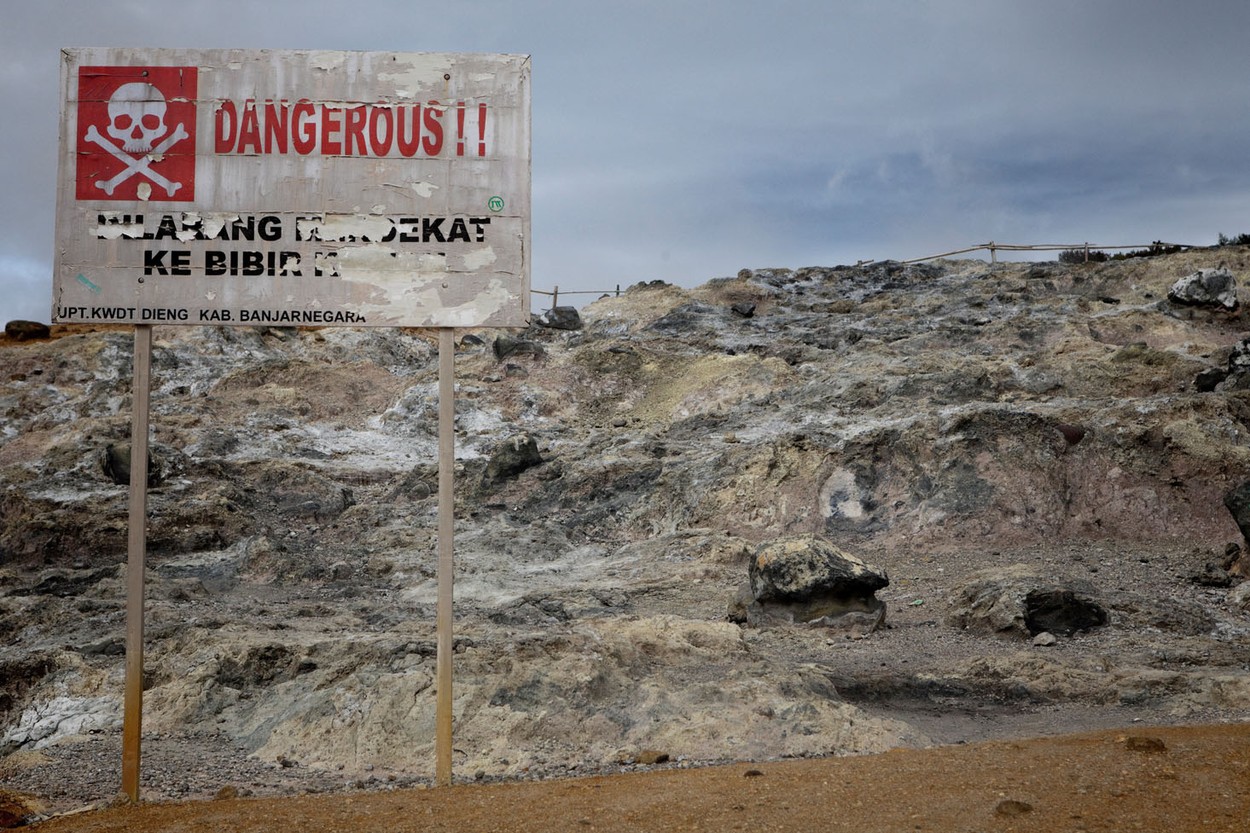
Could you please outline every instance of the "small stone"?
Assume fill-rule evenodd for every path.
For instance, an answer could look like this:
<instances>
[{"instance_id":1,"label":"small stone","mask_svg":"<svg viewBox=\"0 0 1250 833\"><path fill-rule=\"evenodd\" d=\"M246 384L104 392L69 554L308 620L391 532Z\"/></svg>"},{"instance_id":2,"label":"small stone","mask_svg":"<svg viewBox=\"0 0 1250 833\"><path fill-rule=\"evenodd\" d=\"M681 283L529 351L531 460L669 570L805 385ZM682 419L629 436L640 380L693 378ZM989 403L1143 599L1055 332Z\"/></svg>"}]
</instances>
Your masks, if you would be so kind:
<instances>
[{"instance_id":1,"label":"small stone","mask_svg":"<svg viewBox=\"0 0 1250 833\"><path fill-rule=\"evenodd\" d=\"M583 325L582 320L576 308L571 306L557 306L537 318L536 322L541 326L553 329L570 331L582 329Z\"/></svg>"},{"instance_id":2,"label":"small stone","mask_svg":"<svg viewBox=\"0 0 1250 833\"><path fill-rule=\"evenodd\" d=\"M527 355L537 358L541 358L546 354L541 345L533 341L514 338L507 336L498 336L493 344L493 351L498 361L502 361L506 358L516 355Z\"/></svg>"},{"instance_id":3,"label":"small stone","mask_svg":"<svg viewBox=\"0 0 1250 833\"><path fill-rule=\"evenodd\" d=\"M0 789L0 828L11 828L23 826L40 815L45 808L33 797L25 794L5 789Z\"/></svg>"},{"instance_id":4,"label":"small stone","mask_svg":"<svg viewBox=\"0 0 1250 833\"><path fill-rule=\"evenodd\" d=\"M1215 391L1218 385L1228 377L1228 371L1222 368L1208 368L1198 373L1195 378L1194 385L1196 391L1201 392L1211 392Z\"/></svg>"},{"instance_id":5,"label":"small stone","mask_svg":"<svg viewBox=\"0 0 1250 833\"><path fill-rule=\"evenodd\" d=\"M1048 647L1057 644L1058 640L1054 635L1048 632L1043 632L1036 635L1033 640L1032 644L1037 647Z\"/></svg>"},{"instance_id":6,"label":"small stone","mask_svg":"<svg viewBox=\"0 0 1250 833\"><path fill-rule=\"evenodd\" d=\"M1086 429L1081 426L1065 423L1060 423L1055 426L1062 435L1068 445L1078 445L1086 435Z\"/></svg>"},{"instance_id":7,"label":"small stone","mask_svg":"<svg viewBox=\"0 0 1250 833\"><path fill-rule=\"evenodd\" d=\"M1222 588L1231 586L1233 582L1232 576L1218 563L1209 561L1204 564L1190 576L1190 580L1199 586L1217 588Z\"/></svg>"},{"instance_id":8,"label":"small stone","mask_svg":"<svg viewBox=\"0 0 1250 833\"><path fill-rule=\"evenodd\" d=\"M1246 612L1250 612L1250 582L1243 582L1233 589L1228 595L1228 601L1234 608Z\"/></svg>"},{"instance_id":9,"label":"small stone","mask_svg":"<svg viewBox=\"0 0 1250 833\"><path fill-rule=\"evenodd\" d=\"M109 444L104 451L101 461L101 466L104 473L116 485L128 486L130 482L131 456L131 448L128 444ZM149 452L148 461L148 487L158 486L160 482L158 463L155 453Z\"/></svg>"},{"instance_id":10,"label":"small stone","mask_svg":"<svg viewBox=\"0 0 1250 833\"><path fill-rule=\"evenodd\" d=\"M1027 814L1034 809L1032 805L1026 802L1008 799L1000 802L995 809L995 814L1004 817L1016 817Z\"/></svg>"},{"instance_id":11,"label":"small stone","mask_svg":"<svg viewBox=\"0 0 1250 833\"><path fill-rule=\"evenodd\" d=\"M1166 746L1164 742L1161 738L1150 736L1128 736L1125 741L1125 748L1130 751L1152 753L1166 752Z\"/></svg>"},{"instance_id":12,"label":"small stone","mask_svg":"<svg viewBox=\"0 0 1250 833\"><path fill-rule=\"evenodd\" d=\"M32 339L45 339L50 337L50 328L46 325L38 322L23 320L13 320L6 323L5 328L5 334L10 340L21 341Z\"/></svg>"},{"instance_id":13,"label":"small stone","mask_svg":"<svg viewBox=\"0 0 1250 833\"><path fill-rule=\"evenodd\" d=\"M528 469L541 464L543 460L538 450L536 439L528 434L521 434L502 441L497 445L488 462L482 478L482 485L490 489L508 479L513 478Z\"/></svg>"}]
</instances>

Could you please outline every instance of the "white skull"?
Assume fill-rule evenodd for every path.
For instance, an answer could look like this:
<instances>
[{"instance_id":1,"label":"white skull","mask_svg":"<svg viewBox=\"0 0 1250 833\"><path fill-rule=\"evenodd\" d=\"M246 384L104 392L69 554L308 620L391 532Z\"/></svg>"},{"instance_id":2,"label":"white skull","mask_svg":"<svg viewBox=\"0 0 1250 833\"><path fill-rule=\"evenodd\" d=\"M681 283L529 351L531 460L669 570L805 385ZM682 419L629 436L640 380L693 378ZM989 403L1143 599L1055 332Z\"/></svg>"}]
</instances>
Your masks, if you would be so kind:
<instances>
[{"instance_id":1,"label":"white skull","mask_svg":"<svg viewBox=\"0 0 1250 833\"><path fill-rule=\"evenodd\" d=\"M129 153L146 153L150 151L154 142L166 132L165 119L167 104L163 94L150 83L134 82L121 85L110 98L108 105L110 121L107 131L112 137L123 143L124 150Z\"/></svg>"}]
</instances>

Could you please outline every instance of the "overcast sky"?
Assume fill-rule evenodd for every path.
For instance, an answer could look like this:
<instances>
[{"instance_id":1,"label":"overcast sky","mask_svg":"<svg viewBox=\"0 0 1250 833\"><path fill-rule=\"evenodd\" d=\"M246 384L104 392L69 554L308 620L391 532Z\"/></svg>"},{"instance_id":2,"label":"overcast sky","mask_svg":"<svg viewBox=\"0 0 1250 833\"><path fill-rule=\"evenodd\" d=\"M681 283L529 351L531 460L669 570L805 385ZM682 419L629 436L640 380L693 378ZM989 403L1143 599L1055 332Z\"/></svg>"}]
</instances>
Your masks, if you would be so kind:
<instances>
[{"instance_id":1,"label":"overcast sky","mask_svg":"<svg viewBox=\"0 0 1250 833\"><path fill-rule=\"evenodd\" d=\"M133 0L0 0L0 136L6 151L0 208L0 319L50 319L61 47L245 48L524 53L532 56L533 156L533 288L600 289L658 279L690 286L749 267L832 265L866 259L908 259L981 242L1143 244L1158 240L1203 245L1250 230L1250 3L1236 0L859 0L839 2L633 0L629 2L357 0L353 2L222 0L197 4Z\"/></svg>"}]
</instances>

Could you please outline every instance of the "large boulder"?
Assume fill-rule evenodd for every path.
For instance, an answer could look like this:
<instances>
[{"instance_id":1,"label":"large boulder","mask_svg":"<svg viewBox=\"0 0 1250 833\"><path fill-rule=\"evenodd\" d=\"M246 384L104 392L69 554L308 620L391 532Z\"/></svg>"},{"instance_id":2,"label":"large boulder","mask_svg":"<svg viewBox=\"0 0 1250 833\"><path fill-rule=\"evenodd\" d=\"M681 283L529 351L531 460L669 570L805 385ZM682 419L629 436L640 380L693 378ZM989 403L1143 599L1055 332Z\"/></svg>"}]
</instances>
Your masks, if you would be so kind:
<instances>
[{"instance_id":1,"label":"large boulder","mask_svg":"<svg viewBox=\"0 0 1250 833\"><path fill-rule=\"evenodd\" d=\"M583 323L578 310L571 306L556 306L537 318L537 323L541 326L552 329L571 331L582 329Z\"/></svg>"},{"instance_id":2,"label":"large boulder","mask_svg":"<svg viewBox=\"0 0 1250 833\"><path fill-rule=\"evenodd\" d=\"M858 557L844 551L822 536L809 534L778 539L761 545L748 566L752 591L756 601L802 601L817 596L866 596L889 585L886 573L868 565Z\"/></svg>"},{"instance_id":3,"label":"large boulder","mask_svg":"<svg viewBox=\"0 0 1250 833\"><path fill-rule=\"evenodd\" d=\"M1174 303L1190 306L1215 307L1231 311L1238 307L1236 279L1227 268L1221 267L1214 269L1201 269L1176 281L1169 290L1168 299Z\"/></svg>"},{"instance_id":4,"label":"large boulder","mask_svg":"<svg viewBox=\"0 0 1250 833\"><path fill-rule=\"evenodd\" d=\"M1198 375L1195 381L1196 388L1201 391L1222 390L1226 391L1243 390L1250 388L1250 337L1233 345L1229 352L1226 367L1208 368Z\"/></svg>"},{"instance_id":5,"label":"large boulder","mask_svg":"<svg viewBox=\"0 0 1250 833\"><path fill-rule=\"evenodd\" d=\"M816 535L802 535L773 540L760 546L749 563L749 581L730 604L730 618L754 625L774 623L797 623L826 626L866 633L880 626L884 622L885 604L874 595L876 591L887 586L889 581L885 571L866 564L862 559L841 549L826 538Z\"/></svg>"},{"instance_id":6,"label":"large boulder","mask_svg":"<svg viewBox=\"0 0 1250 833\"><path fill-rule=\"evenodd\" d=\"M1243 582L1236 587L1229 593L1228 600L1229 604L1235 609L1245 613L1250 613L1250 582Z\"/></svg>"},{"instance_id":7,"label":"large boulder","mask_svg":"<svg viewBox=\"0 0 1250 833\"><path fill-rule=\"evenodd\" d=\"M1094 588L1086 582L1071 581L1045 576L1026 567L1016 566L992 569L974 574L969 581L953 589L947 622L954 627L990 633L1031 637L1044 632L1066 635L1106 625L1109 619L1106 609L1094 599Z\"/></svg>"},{"instance_id":8,"label":"large boulder","mask_svg":"<svg viewBox=\"0 0 1250 833\"><path fill-rule=\"evenodd\" d=\"M102 455L101 462L101 467L104 473L114 484L126 486L130 485L131 471L132 449L129 443L119 444L108 444ZM151 488L159 486L161 481L161 468L158 455L149 450L147 462L147 485Z\"/></svg>"},{"instance_id":9,"label":"large boulder","mask_svg":"<svg viewBox=\"0 0 1250 833\"><path fill-rule=\"evenodd\" d=\"M13 320L6 323L5 328L5 336L12 340L19 341L38 339L45 339L50 337L50 327L40 322L24 320Z\"/></svg>"},{"instance_id":10,"label":"large boulder","mask_svg":"<svg viewBox=\"0 0 1250 833\"><path fill-rule=\"evenodd\" d=\"M528 339L516 338L506 335L502 335L497 337L493 343L493 352L498 361L515 356L527 355L537 359L541 358L545 355L545 351L539 343Z\"/></svg>"},{"instance_id":11,"label":"large boulder","mask_svg":"<svg viewBox=\"0 0 1250 833\"><path fill-rule=\"evenodd\" d=\"M1250 543L1250 481L1246 481L1228 492L1223 499L1225 504L1246 541ZM1250 558L1245 557L1246 549L1238 546L1235 553L1230 546L1224 568L1233 575L1244 578L1250 578Z\"/></svg>"},{"instance_id":12,"label":"large boulder","mask_svg":"<svg viewBox=\"0 0 1250 833\"><path fill-rule=\"evenodd\" d=\"M539 452L536 439L529 434L521 434L500 443L493 452L487 464L483 477L483 486L488 488L498 485L528 469L544 462Z\"/></svg>"}]
</instances>

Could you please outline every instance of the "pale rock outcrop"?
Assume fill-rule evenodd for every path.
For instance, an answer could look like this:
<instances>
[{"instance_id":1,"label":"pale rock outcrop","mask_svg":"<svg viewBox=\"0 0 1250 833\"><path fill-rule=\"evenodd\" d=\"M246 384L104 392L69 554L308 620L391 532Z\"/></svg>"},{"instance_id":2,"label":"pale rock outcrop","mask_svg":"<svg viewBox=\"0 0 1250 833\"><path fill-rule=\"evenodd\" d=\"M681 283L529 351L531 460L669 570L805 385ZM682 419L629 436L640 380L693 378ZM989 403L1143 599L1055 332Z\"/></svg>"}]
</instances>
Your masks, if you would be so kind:
<instances>
[{"instance_id":1,"label":"pale rock outcrop","mask_svg":"<svg viewBox=\"0 0 1250 833\"><path fill-rule=\"evenodd\" d=\"M1066 635L1107 625L1108 611L1096 600L1094 587L1088 582L1065 581L1055 576L1046 576L1027 566L1017 565L1008 568L981 571L952 591L947 621L954 627L1030 637L1043 633Z\"/></svg>"},{"instance_id":2,"label":"pale rock outcrop","mask_svg":"<svg viewBox=\"0 0 1250 833\"><path fill-rule=\"evenodd\" d=\"M1218 307L1227 310L1235 310L1238 306L1237 290L1238 286L1235 276L1225 266L1213 269L1201 269L1177 280L1168 290L1168 299L1172 302L1185 305Z\"/></svg>"},{"instance_id":3,"label":"pale rock outcrop","mask_svg":"<svg viewBox=\"0 0 1250 833\"><path fill-rule=\"evenodd\" d=\"M838 628L864 635L881 626L885 619L885 605L874 593L890 584L884 571L843 550L821 535L803 535L778 539L761 545L749 561L749 581L730 604L730 619L754 625L773 623L794 623Z\"/></svg>"},{"instance_id":4,"label":"pale rock outcrop","mask_svg":"<svg viewBox=\"0 0 1250 833\"><path fill-rule=\"evenodd\" d=\"M1083 729L1092 716L1246 719L1250 632L1239 589L1192 582L1192 565L1215 562L1233 583L1241 566L1223 563L1244 519L1225 499L1250 473L1250 408L1234 372L1247 333L1236 310L1163 301L1177 276L1225 265L1239 279L1250 258L1228 248L1074 266L967 261L749 270L690 289L650 282L579 309L582 328L456 333L456 767L492 776L592 771L646 748L686 761L852 752L1027 729L1028 708L1045 701L1047 725ZM151 422L160 476L149 491L146 726L170 743L190 733L226 755L302 761L345 779L372 765L423 778L431 769L437 518L437 367L435 339L422 330L156 327ZM49 339L0 342L0 730L11 745L71 749L77 741L34 716L115 736L97 696L120 702L128 490L101 462L129 437L133 337L121 328L55 327ZM789 596L790 576L765 578L740 606L819 626L745 627L725 620L725 604L763 546L807 533L880 565L852 594L813 579L803 601ZM995 638L996 628L951 624L952 589L968 587L979 570L1027 564L1033 583L984 596L984 607L1019 640ZM1064 637L1046 651L1027 644L1031 615L1037 628L1051 584L1104 608L1107 622ZM530 466L506 476L494 457L520 436ZM65 691L71 671L99 688Z\"/></svg>"}]
</instances>

